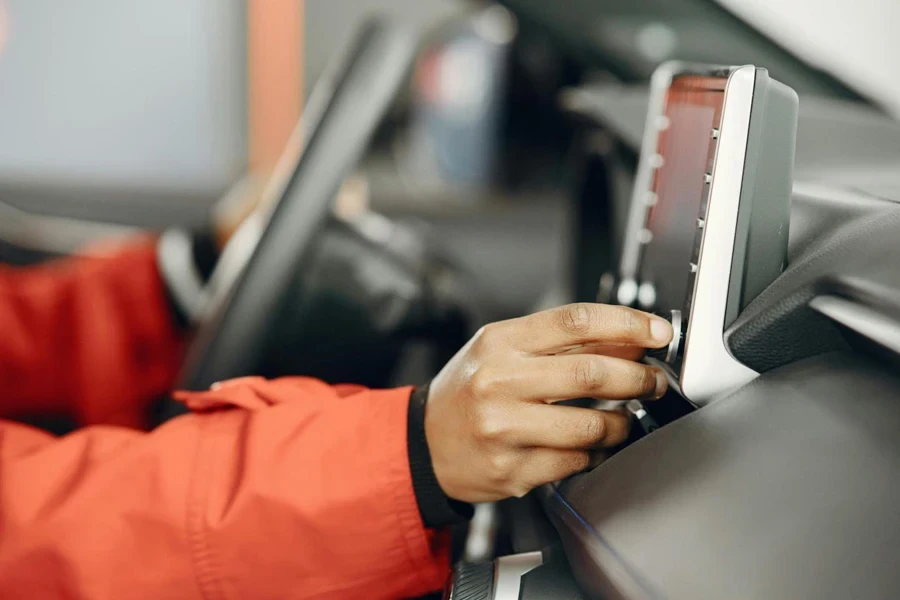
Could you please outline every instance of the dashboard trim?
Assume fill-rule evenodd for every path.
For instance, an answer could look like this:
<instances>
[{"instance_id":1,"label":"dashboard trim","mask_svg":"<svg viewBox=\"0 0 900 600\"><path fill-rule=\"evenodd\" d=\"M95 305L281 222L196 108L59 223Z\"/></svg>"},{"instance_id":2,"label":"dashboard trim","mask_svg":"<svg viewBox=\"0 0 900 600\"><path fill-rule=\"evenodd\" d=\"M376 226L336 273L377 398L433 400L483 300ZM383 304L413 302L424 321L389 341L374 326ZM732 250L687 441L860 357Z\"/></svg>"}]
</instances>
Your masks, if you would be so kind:
<instances>
[{"instance_id":1,"label":"dashboard trim","mask_svg":"<svg viewBox=\"0 0 900 600\"><path fill-rule=\"evenodd\" d=\"M499 557L495 562L495 566L493 590L493 600L517 600L520 595L522 576L543 564L543 556L541 550L525 553Z\"/></svg>"},{"instance_id":2,"label":"dashboard trim","mask_svg":"<svg viewBox=\"0 0 900 600\"><path fill-rule=\"evenodd\" d=\"M735 70L730 76L726 86L724 105L714 163L698 265L691 303L692 317L688 318L681 371L679 379L682 392L692 403L702 406L721 394L752 381L759 374L740 363L732 356L725 343L724 328L729 286L722 283L731 280L738 215L740 205L752 105L756 76L756 68L748 65Z\"/></svg>"},{"instance_id":3,"label":"dashboard trim","mask_svg":"<svg viewBox=\"0 0 900 600\"><path fill-rule=\"evenodd\" d=\"M859 302L833 295L820 295L812 299L809 304L810 308L896 354L900 356L900 324L894 319L878 310L865 305Z\"/></svg>"},{"instance_id":4,"label":"dashboard trim","mask_svg":"<svg viewBox=\"0 0 900 600\"><path fill-rule=\"evenodd\" d=\"M677 76L684 74L692 74L714 76L727 76L733 71L732 67L691 63L679 61L670 61L659 66L651 77L647 112L641 143L641 155L635 175L633 193L625 231L625 236L619 268L620 283L616 292L616 300L619 304L632 305L638 298L638 284L642 245L639 239L650 208L656 203L656 196L651 190L654 173L661 165L657 152L660 133L669 126L668 119L659 119L664 113L669 88Z\"/></svg>"}]
</instances>

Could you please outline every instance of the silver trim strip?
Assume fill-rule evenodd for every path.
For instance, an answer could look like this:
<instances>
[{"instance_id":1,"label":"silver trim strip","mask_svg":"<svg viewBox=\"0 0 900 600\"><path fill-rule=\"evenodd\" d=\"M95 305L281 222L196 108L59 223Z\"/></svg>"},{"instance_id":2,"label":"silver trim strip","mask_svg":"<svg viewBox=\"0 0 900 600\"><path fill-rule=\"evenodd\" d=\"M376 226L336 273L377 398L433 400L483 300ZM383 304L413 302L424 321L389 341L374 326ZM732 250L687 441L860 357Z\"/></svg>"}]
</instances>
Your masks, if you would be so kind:
<instances>
[{"instance_id":1,"label":"silver trim strip","mask_svg":"<svg viewBox=\"0 0 900 600\"><path fill-rule=\"evenodd\" d=\"M543 554L539 551L532 552L500 557L495 562L495 569L493 593L494 600L518 600L521 584L521 576L543 564Z\"/></svg>"},{"instance_id":2,"label":"silver trim strip","mask_svg":"<svg viewBox=\"0 0 900 600\"><path fill-rule=\"evenodd\" d=\"M900 354L900 324L894 319L866 305L836 296L827 295L814 297L809 304L811 308L834 321L843 325L896 354Z\"/></svg>"},{"instance_id":3,"label":"silver trim strip","mask_svg":"<svg viewBox=\"0 0 900 600\"><path fill-rule=\"evenodd\" d=\"M698 405L705 405L722 393L752 381L759 374L737 361L728 351L723 336L724 324L744 169L755 80L755 68L749 65L736 69L728 78L706 217L684 346L684 352L680 377L680 387L687 399Z\"/></svg>"}]
</instances>

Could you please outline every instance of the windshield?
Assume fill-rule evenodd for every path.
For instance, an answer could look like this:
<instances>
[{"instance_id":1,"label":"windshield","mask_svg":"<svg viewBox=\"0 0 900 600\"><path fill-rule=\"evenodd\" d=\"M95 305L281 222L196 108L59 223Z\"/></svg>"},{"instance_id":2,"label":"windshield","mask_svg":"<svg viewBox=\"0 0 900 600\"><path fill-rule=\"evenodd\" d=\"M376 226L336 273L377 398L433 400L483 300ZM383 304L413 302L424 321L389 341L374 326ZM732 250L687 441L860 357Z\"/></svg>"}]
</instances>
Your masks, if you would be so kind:
<instances>
[{"instance_id":1,"label":"windshield","mask_svg":"<svg viewBox=\"0 0 900 600\"><path fill-rule=\"evenodd\" d=\"M791 86L799 93L862 100L859 94L826 72L816 69L711 0L505 0L506 4L518 14L524 25L535 24L547 29L575 52L627 82L645 81L659 64L670 59L718 64L735 65L750 63L768 68L773 77Z\"/></svg>"}]
</instances>

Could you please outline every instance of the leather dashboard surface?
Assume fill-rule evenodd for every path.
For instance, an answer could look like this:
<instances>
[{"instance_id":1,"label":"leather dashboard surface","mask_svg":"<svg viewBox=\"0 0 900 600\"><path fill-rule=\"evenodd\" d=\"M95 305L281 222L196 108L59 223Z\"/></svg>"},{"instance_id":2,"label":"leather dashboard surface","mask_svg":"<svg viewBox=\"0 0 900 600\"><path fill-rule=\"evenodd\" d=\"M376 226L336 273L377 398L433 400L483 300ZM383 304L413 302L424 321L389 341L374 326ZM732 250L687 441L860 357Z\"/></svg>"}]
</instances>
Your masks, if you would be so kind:
<instances>
[{"instance_id":1,"label":"leather dashboard surface","mask_svg":"<svg viewBox=\"0 0 900 600\"><path fill-rule=\"evenodd\" d=\"M750 385L645 437L589 473L567 481L554 491L545 491L545 506L561 532L572 566L583 587L594 596L606 598L651 597L698 600L706 598L900 598L900 510L897 503L900 496L900 376L852 353L823 354L764 374Z\"/></svg>"},{"instance_id":2,"label":"leather dashboard surface","mask_svg":"<svg viewBox=\"0 0 900 600\"><path fill-rule=\"evenodd\" d=\"M900 291L900 275L895 267L900 261L900 205L847 192L835 198L825 188L801 195L795 190L791 214L791 229L788 267L773 283L747 306L725 333L727 344L735 358L760 373L822 352L849 349L838 328L807 306L815 295L829 292L836 279L859 278Z\"/></svg>"}]
</instances>

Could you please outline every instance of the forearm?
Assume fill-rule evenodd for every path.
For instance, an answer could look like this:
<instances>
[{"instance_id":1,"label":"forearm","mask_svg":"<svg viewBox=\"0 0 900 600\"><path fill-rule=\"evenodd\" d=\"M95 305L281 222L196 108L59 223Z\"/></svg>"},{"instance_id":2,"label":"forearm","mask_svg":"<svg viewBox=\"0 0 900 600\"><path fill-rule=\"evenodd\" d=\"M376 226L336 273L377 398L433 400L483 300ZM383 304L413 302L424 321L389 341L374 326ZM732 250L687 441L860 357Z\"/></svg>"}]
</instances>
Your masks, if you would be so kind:
<instances>
[{"instance_id":1,"label":"forearm","mask_svg":"<svg viewBox=\"0 0 900 600\"><path fill-rule=\"evenodd\" d=\"M182 361L185 334L202 298L200 291L215 264L217 251L210 235L190 235L169 231L160 238L143 237L122 245L92 248L80 255L29 268L0 267L0 354L0 417L28 417L63 416L82 424L102 423L141 427L151 401L171 390Z\"/></svg>"},{"instance_id":2,"label":"forearm","mask_svg":"<svg viewBox=\"0 0 900 600\"><path fill-rule=\"evenodd\" d=\"M66 415L83 422L104 422L138 425L139 402L165 391L171 385L181 361L182 333L173 320L167 300L167 292L157 269L154 239L146 237L118 247L26 269L4 267L0 272L0 342L0 416Z\"/></svg>"},{"instance_id":3,"label":"forearm","mask_svg":"<svg viewBox=\"0 0 900 600\"><path fill-rule=\"evenodd\" d=\"M92 595L85 585L102 585L110 596L166 597L281 596L328 598L413 597L441 587L449 566L446 535L424 528L417 504L408 456L409 390L358 391L342 398L336 389L309 379L267 381L255 378L233 382L210 392L181 395L199 413L180 417L149 434L107 428L89 429L56 441L45 437L23 440L22 435L43 436L35 431L13 435L28 452L1 453L0 488L17 490L0 508L0 597L13 596L37 583L77 595Z\"/></svg>"}]
</instances>

